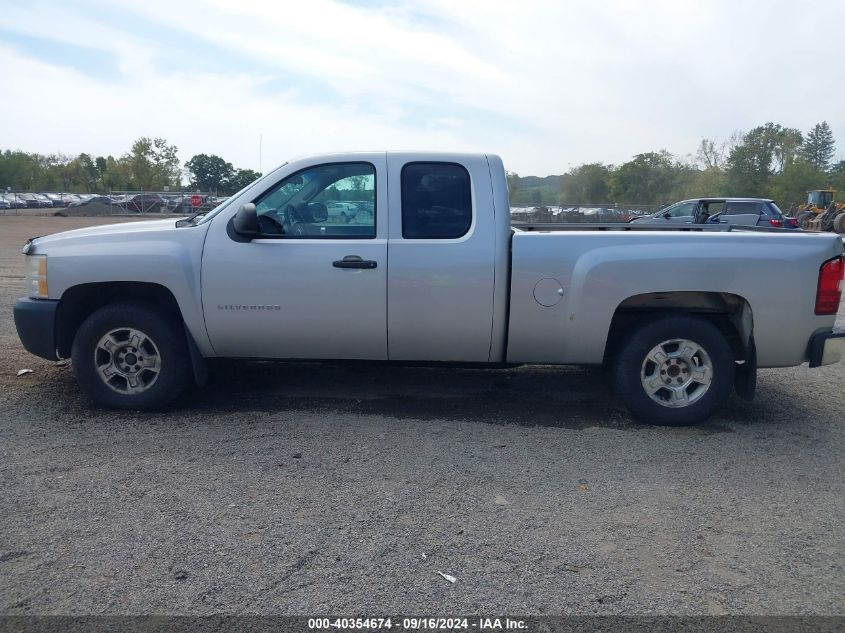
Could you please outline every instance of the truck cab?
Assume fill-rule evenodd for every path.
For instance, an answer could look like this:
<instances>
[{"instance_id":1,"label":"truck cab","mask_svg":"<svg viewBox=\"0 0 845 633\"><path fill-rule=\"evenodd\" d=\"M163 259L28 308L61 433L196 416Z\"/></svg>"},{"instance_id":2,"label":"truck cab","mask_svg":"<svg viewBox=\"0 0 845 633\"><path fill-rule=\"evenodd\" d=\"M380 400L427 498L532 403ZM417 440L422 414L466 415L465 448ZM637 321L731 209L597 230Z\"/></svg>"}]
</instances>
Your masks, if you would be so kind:
<instances>
[{"instance_id":1,"label":"truck cab","mask_svg":"<svg viewBox=\"0 0 845 633\"><path fill-rule=\"evenodd\" d=\"M283 175L245 196L254 232L244 230L242 205L225 209L204 221L211 224L203 251L202 277L212 281L201 286L208 342L216 355L264 358L302 358L490 362L495 278L496 216L487 159L483 156L357 153L296 161L285 166ZM326 212L329 206L354 197L373 209L343 220ZM507 222L508 208L499 208L500 222Z\"/></svg>"}]
</instances>

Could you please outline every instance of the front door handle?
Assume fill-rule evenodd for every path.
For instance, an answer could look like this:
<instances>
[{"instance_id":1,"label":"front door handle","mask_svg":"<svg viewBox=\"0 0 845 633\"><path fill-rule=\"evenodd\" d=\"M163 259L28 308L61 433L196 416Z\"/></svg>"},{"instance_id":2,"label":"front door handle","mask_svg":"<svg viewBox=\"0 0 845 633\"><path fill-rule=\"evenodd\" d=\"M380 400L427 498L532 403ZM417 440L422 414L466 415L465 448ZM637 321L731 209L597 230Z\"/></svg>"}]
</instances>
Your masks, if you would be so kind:
<instances>
[{"instance_id":1,"label":"front door handle","mask_svg":"<svg viewBox=\"0 0 845 633\"><path fill-rule=\"evenodd\" d=\"M336 268L349 269L375 269L377 266L377 262L373 260L363 260L360 256L354 255L346 256L341 260L335 260L332 265Z\"/></svg>"}]
</instances>

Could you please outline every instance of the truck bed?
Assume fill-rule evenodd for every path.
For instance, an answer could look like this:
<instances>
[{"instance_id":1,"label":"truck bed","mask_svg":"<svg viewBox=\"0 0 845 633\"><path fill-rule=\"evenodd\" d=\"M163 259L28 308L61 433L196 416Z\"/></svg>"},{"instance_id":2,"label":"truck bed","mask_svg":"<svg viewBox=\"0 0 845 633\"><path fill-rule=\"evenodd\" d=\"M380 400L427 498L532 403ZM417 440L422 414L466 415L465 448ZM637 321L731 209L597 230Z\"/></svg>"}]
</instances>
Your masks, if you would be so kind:
<instances>
[{"instance_id":1,"label":"truck bed","mask_svg":"<svg viewBox=\"0 0 845 633\"><path fill-rule=\"evenodd\" d=\"M507 360L515 363L540 358L542 362L570 364L601 364L613 316L626 301L646 299L658 301L667 293L694 293L719 296L728 295L747 304L752 317L760 367L794 366L805 360L807 342L814 332L833 326L831 317L813 314L820 263L842 253L842 243L836 235L775 228L692 225L678 227L620 224L519 224L512 226L510 297Z\"/></svg>"}]
</instances>

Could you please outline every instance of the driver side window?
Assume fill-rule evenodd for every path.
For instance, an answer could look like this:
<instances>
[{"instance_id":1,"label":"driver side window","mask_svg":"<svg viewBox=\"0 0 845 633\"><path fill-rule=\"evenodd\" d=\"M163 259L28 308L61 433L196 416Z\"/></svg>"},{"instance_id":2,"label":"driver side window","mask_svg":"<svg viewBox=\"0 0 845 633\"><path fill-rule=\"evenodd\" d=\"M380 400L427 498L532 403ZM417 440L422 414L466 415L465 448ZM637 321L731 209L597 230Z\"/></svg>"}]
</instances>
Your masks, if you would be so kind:
<instances>
[{"instance_id":1,"label":"driver side window","mask_svg":"<svg viewBox=\"0 0 845 633\"><path fill-rule=\"evenodd\" d=\"M261 233L267 236L298 238L328 238L335 239L376 238L376 175L374 166L369 163L334 163L308 168L286 178L261 195L255 201Z\"/></svg>"}]
</instances>

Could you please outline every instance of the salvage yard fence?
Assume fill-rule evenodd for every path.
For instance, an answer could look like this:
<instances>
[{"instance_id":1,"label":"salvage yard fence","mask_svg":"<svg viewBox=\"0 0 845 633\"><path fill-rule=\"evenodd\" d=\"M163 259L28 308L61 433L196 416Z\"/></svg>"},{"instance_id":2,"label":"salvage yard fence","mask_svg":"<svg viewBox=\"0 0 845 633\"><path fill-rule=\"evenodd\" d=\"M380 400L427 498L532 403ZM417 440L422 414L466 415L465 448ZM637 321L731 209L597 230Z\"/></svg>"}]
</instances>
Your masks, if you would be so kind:
<instances>
[{"instance_id":1,"label":"salvage yard fence","mask_svg":"<svg viewBox=\"0 0 845 633\"><path fill-rule=\"evenodd\" d=\"M514 222L548 223L593 223L628 222L633 218L655 213L666 205L632 205L610 204L564 205L544 205L529 207L511 207L511 216Z\"/></svg>"},{"instance_id":2,"label":"salvage yard fence","mask_svg":"<svg viewBox=\"0 0 845 633\"><path fill-rule=\"evenodd\" d=\"M131 191L112 191L105 194L84 194L92 197L86 200L79 199L80 194L61 192L48 192L41 194L7 193L0 202L0 215L108 216L113 215L161 214L168 213L186 215L209 210L219 205L225 198L218 197L211 192ZM666 205L633 205L598 203L599 204L544 205L517 207L511 206L511 217L514 222L541 223L593 223L626 222L635 217L656 213Z\"/></svg>"},{"instance_id":3,"label":"salvage yard fence","mask_svg":"<svg viewBox=\"0 0 845 633\"><path fill-rule=\"evenodd\" d=\"M0 193L0 215L45 215L68 216L93 216L155 214L173 213L183 215L189 215L197 212L210 210L220 204L226 198L218 197L211 192L133 191L111 191L107 193L85 194L78 194L63 192L47 192L38 194L16 193Z\"/></svg>"}]
</instances>

